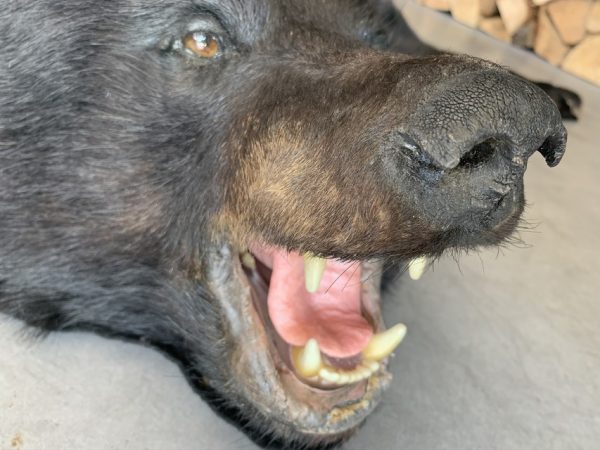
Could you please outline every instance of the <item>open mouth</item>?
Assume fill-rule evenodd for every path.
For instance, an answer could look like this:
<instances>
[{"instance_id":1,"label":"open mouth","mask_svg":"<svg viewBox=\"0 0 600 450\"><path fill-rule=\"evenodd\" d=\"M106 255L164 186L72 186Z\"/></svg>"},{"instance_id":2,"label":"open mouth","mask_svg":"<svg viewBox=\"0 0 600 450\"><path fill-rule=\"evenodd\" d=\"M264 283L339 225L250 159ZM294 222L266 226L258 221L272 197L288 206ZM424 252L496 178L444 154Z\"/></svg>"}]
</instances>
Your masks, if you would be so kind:
<instances>
[{"instance_id":1,"label":"open mouth","mask_svg":"<svg viewBox=\"0 0 600 450\"><path fill-rule=\"evenodd\" d=\"M309 385L326 389L351 384L367 379L379 370L380 366L404 338L406 327L400 323L384 331L380 311L378 286L370 286L374 280L380 281L374 272L381 269L374 263L355 261L344 262L322 258L309 254L290 253L273 247L255 246L241 257L249 281L257 294L254 298L255 306L260 313L263 324L270 334L282 360L294 372L297 377ZM266 293L262 286L268 286Z\"/></svg>"},{"instance_id":2,"label":"open mouth","mask_svg":"<svg viewBox=\"0 0 600 450\"><path fill-rule=\"evenodd\" d=\"M341 261L288 251L268 245L256 244L241 252L228 251L232 270L226 281L239 287L235 291L243 295L242 301L230 302L226 308L227 318L237 329L238 343L236 366L244 375L246 386L243 393L270 415L278 415L278 420L292 424L296 430L313 434L338 434L354 428L372 411L391 378L386 369L389 358L406 335L406 326L400 323L386 329L381 314L380 287L383 264L378 261ZM426 259L420 258L409 266L411 277L418 278L426 266ZM266 397L257 395L257 391L265 393Z\"/></svg>"}]
</instances>

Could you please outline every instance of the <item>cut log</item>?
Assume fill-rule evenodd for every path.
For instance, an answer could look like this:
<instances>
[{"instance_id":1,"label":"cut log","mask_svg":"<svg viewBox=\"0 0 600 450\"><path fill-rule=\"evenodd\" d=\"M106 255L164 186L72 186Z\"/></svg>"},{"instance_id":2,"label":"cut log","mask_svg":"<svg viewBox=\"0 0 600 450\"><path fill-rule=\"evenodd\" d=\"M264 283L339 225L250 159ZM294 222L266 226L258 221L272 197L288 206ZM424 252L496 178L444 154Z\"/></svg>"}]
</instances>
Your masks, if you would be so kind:
<instances>
[{"instance_id":1,"label":"cut log","mask_svg":"<svg viewBox=\"0 0 600 450\"><path fill-rule=\"evenodd\" d=\"M477 1L471 0L450 0L450 11L455 19L460 22L471 27L477 27L480 19L480 9Z\"/></svg>"},{"instance_id":2,"label":"cut log","mask_svg":"<svg viewBox=\"0 0 600 450\"><path fill-rule=\"evenodd\" d=\"M585 35L586 22L590 11L591 3L589 0L558 0L547 5L548 14L560 36L564 43L571 45L575 45L581 41Z\"/></svg>"},{"instance_id":3,"label":"cut log","mask_svg":"<svg viewBox=\"0 0 600 450\"><path fill-rule=\"evenodd\" d=\"M511 41L511 37L508 33L501 18L499 17L482 18L479 24L479 28L486 33L502 41L510 43Z\"/></svg>"},{"instance_id":4,"label":"cut log","mask_svg":"<svg viewBox=\"0 0 600 450\"><path fill-rule=\"evenodd\" d=\"M512 36L519 29L533 16L534 10L527 0L496 0L497 6L508 33Z\"/></svg>"},{"instance_id":5,"label":"cut log","mask_svg":"<svg viewBox=\"0 0 600 450\"><path fill-rule=\"evenodd\" d=\"M596 0L591 8L586 27L589 33L600 33L600 1Z\"/></svg>"},{"instance_id":6,"label":"cut log","mask_svg":"<svg viewBox=\"0 0 600 450\"><path fill-rule=\"evenodd\" d=\"M571 50L564 60L562 67L567 71L596 84L600 84L600 35L588 36L584 40Z\"/></svg>"},{"instance_id":7,"label":"cut log","mask_svg":"<svg viewBox=\"0 0 600 450\"><path fill-rule=\"evenodd\" d=\"M496 1L494 0L480 0L478 1L479 5L479 11L481 16L485 17L489 17L493 16L497 12Z\"/></svg>"},{"instance_id":8,"label":"cut log","mask_svg":"<svg viewBox=\"0 0 600 450\"><path fill-rule=\"evenodd\" d=\"M450 9L450 0L420 0L420 3L426 6L437 10L444 11L449 11Z\"/></svg>"},{"instance_id":9,"label":"cut log","mask_svg":"<svg viewBox=\"0 0 600 450\"><path fill-rule=\"evenodd\" d=\"M450 0L450 9L453 17L458 21L472 27L477 27L478 24L482 17L488 17L494 15L496 11L496 0Z\"/></svg>"},{"instance_id":10,"label":"cut log","mask_svg":"<svg viewBox=\"0 0 600 450\"><path fill-rule=\"evenodd\" d=\"M539 12L537 30L534 47L534 51L543 58L554 65L559 65L570 48L564 44L554 26L548 16L545 8L542 8Z\"/></svg>"}]
</instances>

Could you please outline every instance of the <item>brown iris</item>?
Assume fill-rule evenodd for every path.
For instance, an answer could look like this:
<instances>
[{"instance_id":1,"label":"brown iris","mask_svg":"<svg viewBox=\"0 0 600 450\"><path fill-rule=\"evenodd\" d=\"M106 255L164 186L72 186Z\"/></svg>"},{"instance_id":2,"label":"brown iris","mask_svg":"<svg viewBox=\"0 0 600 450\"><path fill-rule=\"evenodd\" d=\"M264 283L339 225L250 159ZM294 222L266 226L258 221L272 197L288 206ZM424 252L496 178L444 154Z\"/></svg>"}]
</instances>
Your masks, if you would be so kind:
<instances>
[{"instance_id":1,"label":"brown iris","mask_svg":"<svg viewBox=\"0 0 600 450\"><path fill-rule=\"evenodd\" d=\"M184 47L202 58L213 58L220 54L220 45L218 39L213 34L205 32L191 32L184 36L183 41Z\"/></svg>"}]
</instances>

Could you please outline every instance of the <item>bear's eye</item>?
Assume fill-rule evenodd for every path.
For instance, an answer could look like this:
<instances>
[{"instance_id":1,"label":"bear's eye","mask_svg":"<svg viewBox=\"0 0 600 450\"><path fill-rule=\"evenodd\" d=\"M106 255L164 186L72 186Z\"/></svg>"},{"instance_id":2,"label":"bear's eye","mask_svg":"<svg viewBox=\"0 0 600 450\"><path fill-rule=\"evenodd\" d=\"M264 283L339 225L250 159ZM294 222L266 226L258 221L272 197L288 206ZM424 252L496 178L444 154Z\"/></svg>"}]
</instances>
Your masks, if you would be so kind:
<instances>
[{"instance_id":1,"label":"bear's eye","mask_svg":"<svg viewBox=\"0 0 600 450\"><path fill-rule=\"evenodd\" d=\"M184 36L182 42L184 47L198 56L202 58L212 59L221 55L221 45L218 37L213 33L201 31L196 31L188 33Z\"/></svg>"}]
</instances>

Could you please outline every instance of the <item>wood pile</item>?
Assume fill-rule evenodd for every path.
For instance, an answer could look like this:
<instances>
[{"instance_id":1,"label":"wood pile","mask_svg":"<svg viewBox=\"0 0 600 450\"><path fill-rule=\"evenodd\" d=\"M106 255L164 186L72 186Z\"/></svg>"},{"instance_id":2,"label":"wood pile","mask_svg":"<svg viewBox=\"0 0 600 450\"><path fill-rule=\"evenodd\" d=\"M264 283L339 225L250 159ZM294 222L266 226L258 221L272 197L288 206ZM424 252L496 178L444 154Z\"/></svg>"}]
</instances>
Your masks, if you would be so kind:
<instances>
[{"instance_id":1,"label":"wood pile","mask_svg":"<svg viewBox=\"0 0 600 450\"><path fill-rule=\"evenodd\" d=\"M600 0L418 0L421 4L438 10L450 12L455 19L471 27L478 28L484 32L506 42L530 49L552 64L559 66L571 73L596 84L600 85Z\"/></svg>"}]
</instances>

